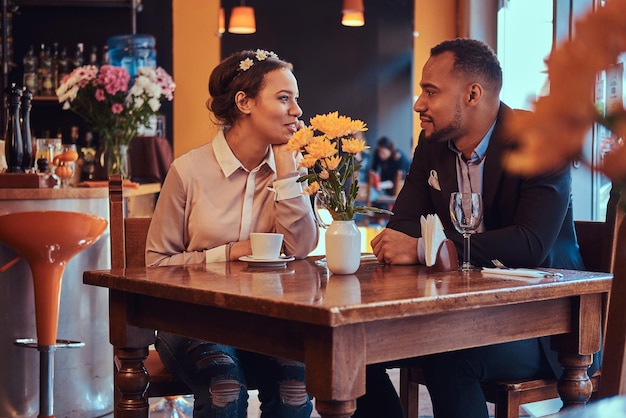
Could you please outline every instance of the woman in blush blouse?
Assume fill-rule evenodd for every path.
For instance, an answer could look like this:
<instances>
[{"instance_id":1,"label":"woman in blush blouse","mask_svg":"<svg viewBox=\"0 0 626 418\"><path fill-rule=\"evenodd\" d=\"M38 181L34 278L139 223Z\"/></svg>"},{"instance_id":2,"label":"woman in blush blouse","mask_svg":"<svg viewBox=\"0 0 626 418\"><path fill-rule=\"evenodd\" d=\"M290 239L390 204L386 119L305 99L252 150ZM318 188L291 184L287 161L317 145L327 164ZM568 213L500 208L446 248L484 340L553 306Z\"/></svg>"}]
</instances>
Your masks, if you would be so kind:
<instances>
[{"instance_id":1,"label":"woman in blush blouse","mask_svg":"<svg viewBox=\"0 0 626 418\"><path fill-rule=\"evenodd\" d=\"M299 119L303 112L298 104L298 85L290 64L280 59L272 51L240 51L222 61L210 75L207 106L222 127L212 141L181 156L174 161L164 182L151 223L146 244L146 264L155 266L232 261L252 253L249 237L251 232L278 232L284 235L283 250L286 255L304 258L316 247L319 234L309 197L304 195L298 177L306 172L298 169L299 154L286 150L286 143L303 124ZM292 361L265 356L221 345L159 332L155 346L168 370L191 387L194 393L194 418L231 417L246 418L248 380L258 388L263 417L309 417L312 410L311 397L306 393L304 364Z\"/></svg>"}]
</instances>

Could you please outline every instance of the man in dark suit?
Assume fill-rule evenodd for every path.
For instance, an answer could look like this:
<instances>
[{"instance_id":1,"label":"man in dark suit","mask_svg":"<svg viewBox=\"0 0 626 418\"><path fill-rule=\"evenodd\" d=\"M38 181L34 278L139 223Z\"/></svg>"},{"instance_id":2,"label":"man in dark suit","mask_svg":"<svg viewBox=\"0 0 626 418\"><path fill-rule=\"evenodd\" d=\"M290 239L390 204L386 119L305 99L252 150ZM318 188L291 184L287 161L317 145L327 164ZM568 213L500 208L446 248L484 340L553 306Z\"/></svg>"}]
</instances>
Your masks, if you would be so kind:
<instances>
[{"instance_id":1,"label":"man in dark suit","mask_svg":"<svg viewBox=\"0 0 626 418\"><path fill-rule=\"evenodd\" d=\"M454 228L449 215L450 194L457 191L482 193L485 216L478 232L471 237L471 263L476 266L492 266L491 259L497 259L509 267L548 267L582 269L583 265L575 235L571 203L571 179L568 167L533 178L524 178L513 175L505 170L503 161L508 150L515 145L515 133L509 130L506 121L515 112L500 101L499 96L502 84L502 70L494 52L482 42L468 39L458 39L443 42L431 49L431 56L423 68L420 84L422 92L414 106L415 112L419 113L422 130L409 173L393 208L394 213L385 229L371 241L378 261L391 264L415 264L424 262L424 250L421 237L420 216L436 213L442 221L445 232L462 255L463 238ZM478 418L489 417L479 382L503 379L560 376L561 368L547 338L521 341L440 354L395 363L387 367L417 366L422 367L436 418ZM386 410L398 411L397 397L392 396L384 368L370 367L368 371L367 394L359 400L356 417L375 416ZM383 416L401 416L387 413Z\"/></svg>"}]
</instances>

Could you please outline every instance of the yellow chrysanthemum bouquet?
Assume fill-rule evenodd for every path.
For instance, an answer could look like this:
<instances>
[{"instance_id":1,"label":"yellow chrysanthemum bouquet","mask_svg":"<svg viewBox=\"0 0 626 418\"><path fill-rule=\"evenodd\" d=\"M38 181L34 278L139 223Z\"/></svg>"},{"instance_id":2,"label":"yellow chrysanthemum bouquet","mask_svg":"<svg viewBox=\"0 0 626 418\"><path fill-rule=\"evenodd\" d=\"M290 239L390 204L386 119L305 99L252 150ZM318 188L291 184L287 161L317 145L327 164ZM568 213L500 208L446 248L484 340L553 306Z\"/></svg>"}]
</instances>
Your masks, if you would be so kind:
<instances>
[{"instance_id":1,"label":"yellow chrysanthemum bouquet","mask_svg":"<svg viewBox=\"0 0 626 418\"><path fill-rule=\"evenodd\" d=\"M368 129L363 121L339 115L337 111L323 115L317 115L310 119L310 125L296 132L288 144L289 150L302 152L304 158L300 161L300 166L308 169L309 173L299 178L300 182L309 182L303 192L311 196L317 195L328 210L334 220L341 221L352 220L355 213L363 213L374 212L391 214L388 210L364 206L355 206L359 188L358 175L361 166L354 156L368 148L364 140L353 136Z\"/></svg>"}]
</instances>

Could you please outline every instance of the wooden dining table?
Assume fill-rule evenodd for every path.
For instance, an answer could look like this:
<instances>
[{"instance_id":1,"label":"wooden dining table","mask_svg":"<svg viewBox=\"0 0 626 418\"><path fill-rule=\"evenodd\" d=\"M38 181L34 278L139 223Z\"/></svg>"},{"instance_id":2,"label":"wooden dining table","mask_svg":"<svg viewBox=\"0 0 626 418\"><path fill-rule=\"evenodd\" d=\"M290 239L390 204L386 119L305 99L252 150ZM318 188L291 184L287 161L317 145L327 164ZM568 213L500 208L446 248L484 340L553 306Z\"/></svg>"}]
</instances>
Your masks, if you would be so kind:
<instances>
[{"instance_id":1,"label":"wooden dining table","mask_svg":"<svg viewBox=\"0 0 626 418\"><path fill-rule=\"evenodd\" d=\"M365 393L366 365L405 358L542 336L552 336L552 346L558 352L565 371L558 387L565 406L583 405L591 396L591 385L586 372L594 353L599 351L603 301L610 289L612 276L607 273L555 270L563 276L528 279L471 272L434 272L424 266L395 266L363 261L358 271L351 275L333 275L314 258L287 262L284 266L265 267L239 262L145 268L132 268L84 272L83 283L109 288L110 292L110 342L115 346L119 369L114 381L119 394L114 417L148 417L148 404L144 393L149 380L143 364L157 329L306 363L306 389L315 399L316 409L322 417L350 417L355 410L356 398Z\"/></svg>"}]
</instances>

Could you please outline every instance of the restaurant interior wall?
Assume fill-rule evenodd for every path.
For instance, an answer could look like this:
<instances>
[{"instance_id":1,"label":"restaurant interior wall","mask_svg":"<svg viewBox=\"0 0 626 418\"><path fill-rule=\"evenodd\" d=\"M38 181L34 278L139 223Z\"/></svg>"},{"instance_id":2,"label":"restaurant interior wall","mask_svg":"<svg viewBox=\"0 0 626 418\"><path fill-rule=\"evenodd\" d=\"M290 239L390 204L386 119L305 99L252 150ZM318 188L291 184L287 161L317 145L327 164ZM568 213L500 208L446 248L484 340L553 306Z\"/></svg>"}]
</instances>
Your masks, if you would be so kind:
<instances>
[{"instance_id":1,"label":"restaurant interior wall","mask_svg":"<svg viewBox=\"0 0 626 418\"><path fill-rule=\"evenodd\" d=\"M174 138L173 149L175 158L192 149L205 143L215 136L217 129L210 119L210 115L206 108L205 103L208 97L208 80L210 72L220 62L221 40L218 31L218 16L220 4L220 0L172 0L173 18L173 66L176 85L175 98L173 102L174 112Z\"/></svg>"},{"instance_id":2,"label":"restaurant interior wall","mask_svg":"<svg viewBox=\"0 0 626 418\"><path fill-rule=\"evenodd\" d=\"M118 2L115 7L93 6L94 1L69 0L47 0L45 7L35 1L32 5L20 5L13 19L14 56L15 66L9 71L8 80L21 86L23 73L22 57L27 53L29 46L33 45L37 54L42 43L48 47L56 43L67 48L68 56L73 57L77 43L84 43L84 62L88 64L90 48L97 45L99 62L103 47L110 36L132 33L131 2ZM144 0L140 11L136 15L136 29L138 34L150 34L156 38L157 64L172 74L172 0ZM55 137L59 131L69 143L71 125L80 126L81 141L87 129L80 118L71 112L63 110L54 97L51 100L34 100L31 115L31 125L36 137L42 137L46 132ZM166 117L166 137L172 142L172 103L163 101L161 111Z\"/></svg>"}]
</instances>

